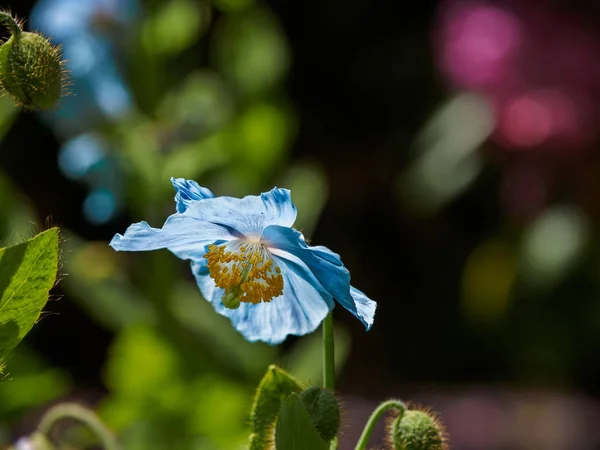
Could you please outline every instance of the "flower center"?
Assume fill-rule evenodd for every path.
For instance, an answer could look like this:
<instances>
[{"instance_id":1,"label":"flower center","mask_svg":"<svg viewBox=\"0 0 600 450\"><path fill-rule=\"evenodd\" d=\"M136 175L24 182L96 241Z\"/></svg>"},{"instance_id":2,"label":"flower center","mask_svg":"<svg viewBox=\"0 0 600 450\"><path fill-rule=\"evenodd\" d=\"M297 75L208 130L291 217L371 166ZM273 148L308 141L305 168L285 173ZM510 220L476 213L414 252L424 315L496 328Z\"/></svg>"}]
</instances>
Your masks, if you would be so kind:
<instances>
[{"instance_id":1,"label":"flower center","mask_svg":"<svg viewBox=\"0 0 600 450\"><path fill-rule=\"evenodd\" d=\"M283 279L280 268L275 265L267 248L259 242L250 242L242 240L236 240L220 245L212 244L208 246L208 251L204 256L208 262L207 266L216 286L226 290L221 300L227 308L236 309L242 301L256 304L262 302L269 302L274 298L283 294Z\"/></svg>"}]
</instances>

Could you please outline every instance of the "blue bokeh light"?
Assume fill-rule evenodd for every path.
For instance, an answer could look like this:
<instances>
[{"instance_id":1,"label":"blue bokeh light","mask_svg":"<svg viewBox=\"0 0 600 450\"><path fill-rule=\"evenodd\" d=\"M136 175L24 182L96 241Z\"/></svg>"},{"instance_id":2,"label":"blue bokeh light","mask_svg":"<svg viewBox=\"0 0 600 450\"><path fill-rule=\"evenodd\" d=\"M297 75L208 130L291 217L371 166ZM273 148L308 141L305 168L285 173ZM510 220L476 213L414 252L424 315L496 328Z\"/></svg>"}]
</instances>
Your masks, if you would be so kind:
<instances>
[{"instance_id":1,"label":"blue bokeh light","mask_svg":"<svg viewBox=\"0 0 600 450\"><path fill-rule=\"evenodd\" d=\"M106 223L114 216L116 209L116 203L114 195L109 189L98 189L89 193L84 201L83 206L83 213L86 219L93 224L100 225Z\"/></svg>"}]
</instances>

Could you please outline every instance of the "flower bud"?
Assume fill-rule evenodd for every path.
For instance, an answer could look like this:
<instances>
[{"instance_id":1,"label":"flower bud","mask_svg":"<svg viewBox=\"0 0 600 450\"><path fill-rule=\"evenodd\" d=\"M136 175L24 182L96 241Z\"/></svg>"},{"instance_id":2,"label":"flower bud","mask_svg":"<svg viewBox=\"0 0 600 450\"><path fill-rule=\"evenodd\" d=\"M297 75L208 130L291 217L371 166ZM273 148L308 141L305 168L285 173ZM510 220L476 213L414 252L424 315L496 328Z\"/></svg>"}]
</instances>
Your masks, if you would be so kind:
<instances>
[{"instance_id":1,"label":"flower bud","mask_svg":"<svg viewBox=\"0 0 600 450\"><path fill-rule=\"evenodd\" d=\"M389 429L390 439L395 450L448 450L445 429L437 417L431 412L420 410L407 410L394 419Z\"/></svg>"},{"instance_id":2,"label":"flower bud","mask_svg":"<svg viewBox=\"0 0 600 450\"><path fill-rule=\"evenodd\" d=\"M275 365L270 365L259 385L256 392L250 416L253 433L250 437L250 443L249 450L265 450L273 448L275 428L278 416L285 400L292 394L301 392L302 386L289 374Z\"/></svg>"},{"instance_id":3,"label":"flower bud","mask_svg":"<svg viewBox=\"0 0 600 450\"><path fill-rule=\"evenodd\" d=\"M17 105L30 109L49 109L55 106L62 94L65 87L65 74L64 63L61 59L60 49L52 44L48 39L37 33L21 31L20 24L5 13L1 13L1 17L5 23L13 20L9 27L13 35L0 47L0 83L2 87L14 100Z\"/></svg>"},{"instance_id":4,"label":"flower bud","mask_svg":"<svg viewBox=\"0 0 600 450\"><path fill-rule=\"evenodd\" d=\"M335 438L339 430L341 420L338 402L334 394L330 391L317 386L312 386L300 393L299 397L304 407L307 411L312 423L323 440L328 442Z\"/></svg>"}]
</instances>

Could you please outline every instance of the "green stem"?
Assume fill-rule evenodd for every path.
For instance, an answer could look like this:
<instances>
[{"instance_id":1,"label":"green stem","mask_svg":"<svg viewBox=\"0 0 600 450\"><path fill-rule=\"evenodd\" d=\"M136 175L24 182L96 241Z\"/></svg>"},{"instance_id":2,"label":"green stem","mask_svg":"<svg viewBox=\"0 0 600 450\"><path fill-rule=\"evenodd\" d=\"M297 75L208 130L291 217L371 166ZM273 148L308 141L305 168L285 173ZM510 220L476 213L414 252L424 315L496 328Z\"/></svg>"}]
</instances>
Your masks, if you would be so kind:
<instances>
[{"instance_id":1,"label":"green stem","mask_svg":"<svg viewBox=\"0 0 600 450\"><path fill-rule=\"evenodd\" d=\"M67 419L72 419L80 422L88 428L99 440L104 450L121 450L113 434L100 420L94 412L76 403L63 403L56 406L47 411L41 420L38 426L38 432L48 437L50 431L57 422Z\"/></svg>"},{"instance_id":2,"label":"green stem","mask_svg":"<svg viewBox=\"0 0 600 450\"><path fill-rule=\"evenodd\" d=\"M401 414L405 413L406 407L403 402L396 400L390 400L381 404L374 410L365 426L363 431L355 448L355 450L366 450L370 437L375 426L380 417L388 410L395 409Z\"/></svg>"},{"instance_id":3,"label":"green stem","mask_svg":"<svg viewBox=\"0 0 600 450\"><path fill-rule=\"evenodd\" d=\"M22 31L18 21L8 13L4 11L0 11L0 23L4 24L10 30L11 34L15 36L15 39L18 39L20 36Z\"/></svg>"},{"instance_id":4,"label":"green stem","mask_svg":"<svg viewBox=\"0 0 600 450\"><path fill-rule=\"evenodd\" d=\"M332 312L330 312L326 317L322 323L323 339L323 384L324 388L333 391L335 386L335 370L334 347L334 332Z\"/></svg>"},{"instance_id":5,"label":"green stem","mask_svg":"<svg viewBox=\"0 0 600 450\"><path fill-rule=\"evenodd\" d=\"M333 392L335 385L335 364L334 341L334 336L333 313L331 310L322 323L323 343L323 387ZM330 450L337 450L338 446L338 440L336 436L330 443Z\"/></svg>"}]
</instances>

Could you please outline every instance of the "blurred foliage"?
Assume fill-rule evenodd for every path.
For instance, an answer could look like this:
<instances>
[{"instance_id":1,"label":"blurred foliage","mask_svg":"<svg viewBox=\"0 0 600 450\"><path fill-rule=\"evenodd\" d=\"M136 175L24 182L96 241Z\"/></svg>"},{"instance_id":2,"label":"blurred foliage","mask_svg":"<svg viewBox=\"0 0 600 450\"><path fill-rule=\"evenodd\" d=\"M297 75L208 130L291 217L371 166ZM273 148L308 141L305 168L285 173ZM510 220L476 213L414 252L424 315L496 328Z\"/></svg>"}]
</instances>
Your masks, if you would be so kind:
<instances>
[{"instance_id":1,"label":"blurred foliage","mask_svg":"<svg viewBox=\"0 0 600 450\"><path fill-rule=\"evenodd\" d=\"M289 164L289 149L297 129L295 115L281 88L290 62L288 44L276 17L262 3L225 1L212 6L207 2L174 0L143 3L143 13L129 24L130 30L115 46L117 53L136 55L122 60L121 71L130 74L126 84L132 87L133 107L117 116L87 122L87 131L64 141L65 149L60 155L61 167L75 182L88 172L86 183L100 187L118 172L124 189L124 202L133 221L147 220L157 227L174 209L170 176L193 178L220 194L245 195L278 183L292 188L299 211L298 225L308 234L313 228L328 197L324 172L314 160ZM269 364L282 358L281 349L246 342L202 297L190 276L188 266L165 251L154 254L116 254L103 242L87 242L70 230L65 230L63 270L68 274L60 284L65 293L99 324L115 335L104 366L103 380L108 393L97 406L104 421L118 432L126 449L212 449L239 448L247 443L250 432L248 417L254 388ZM0 386L4 427L35 405L41 405L66 394L71 387L67 375L39 364L39 357L24 350L11 360L11 375ZM282 366L291 366L306 378L317 379L320 367L320 340L308 339L282 360ZM18 212L21 203L9 204L12 195L2 194L0 200L7 203L0 223L5 237L23 228ZM6 131L16 111L0 102L0 131ZM348 336L340 329L338 364L342 364L348 348ZM116 163L118 168L109 172L89 168ZM87 17L82 27L95 27L98 21ZM173 65L174 59L190 59L190 64ZM49 125L61 123L60 109ZM0 435L0 444L7 442L8 435ZM96 209L88 218L100 217ZM33 382L39 388L27 389Z\"/></svg>"},{"instance_id":2,"label":"blurred foliage","mask_svg":"<svg viewBox=\"0 0 600 450\"><path fill-rule=\"evenodd\" d=\"M5 417L54 400L68 393L72 387L71 378L67 372L60 369L49 367L47 362L43 360L41 356L35 353L22 344L7 361L8 366L7 372L3 377L3 382L0 386L0 401L1 409L0 416ZM7 436L2 438L5 440Z\"/></svg>"},{"instance_id":3,"label":"blurred foliage","mask_svg":"<svg viewBox=\"0 0 600 450\"><path fill-rule=\"evenodd\" d=\"M497 135L500 122L494 103L479 90L449 85L446 93L433 73L425 41L432 20L394 12L379 3L350 2L342 8L332 2L314 5L302 24L309 31L287 30L266 2L251 0L124 0L120 2L51 0L66 11L76 4L85 6L56 29L65 33L78 89L52 116L37 116L59 146L57 165L65 177L49 180L83 196L80 204L68 205L93 228L108 234L123 232L125 224L145 220L158 227L174 210L171 176L193 179L220 195L241 196L278 186L290 187L299 212L296 226L310 239L332 194L332 207L322 222L348 266L380 305L377 320L362 349L369 362L357 361L349 378L357 390L374 392L401 381L509 380L518 383L570 385L588 376L587 386L598 385L582 369L600 350L597 159L591 151L569 160L556 158L551 148L510 149ZM318 333L288 342L283 349L248 343L201 297L186 263L165 252L115 254L104 240L90 240L64 228L62 302L72 302L111 337L111 345L103 363L101 393L75 382L69 368L56 368L24 343L8 356L9 372L0 383L0 446L10 441L46 403L68 396L92 400L105 421L119 432L127 449L225 449L243 446L251 431L248 415L255 387L271 363L277 363L306 385L320 380L320 337ZM46 188L31 189L37 178L24 177L18 189L12 173L0 173L0 240L4 246L31 236L53 203ZM296 77L313 81L301 118L286 93L289 69L297 70ZM0 138L19 128L18 111L0 97ZM340 371L350 351L350 332L339 325L336 329L336 362ZM290 154L301 124L313 133L309 157ZM49 152L23 147L17 139L18 161L29 172L30 159ZM291 53L288 35L302 40L311 55ZM519 132L537 120L510 122ZM348 135L340 141L327 141L336 130ZM290 17L302 3L286 2ZM48 318L54 327L62 327L61 316ZM477 35L497 27L472 28ZM363 20L373 27L362 32Z\"/></svg>"}]
</instances>

